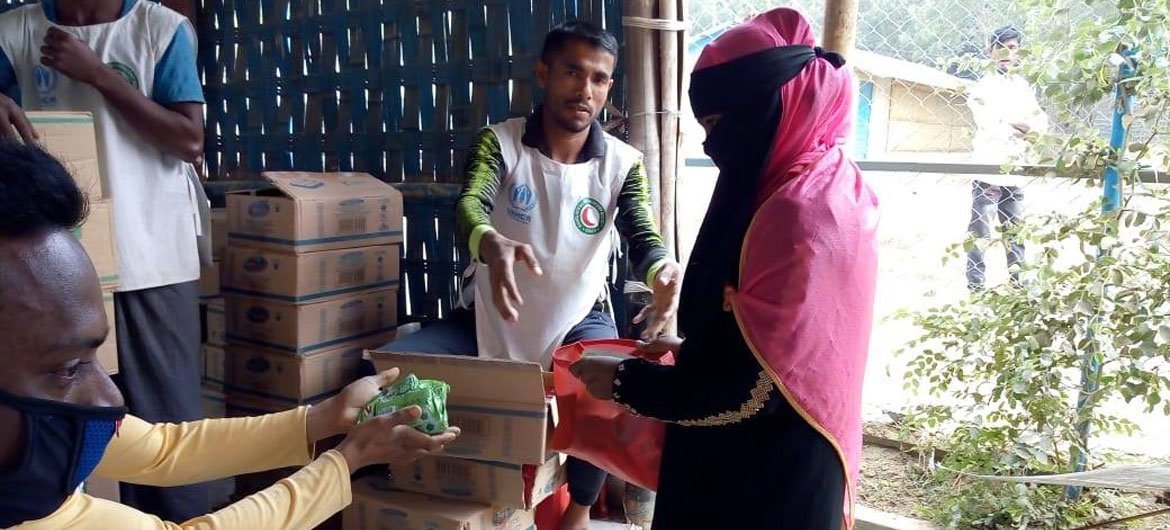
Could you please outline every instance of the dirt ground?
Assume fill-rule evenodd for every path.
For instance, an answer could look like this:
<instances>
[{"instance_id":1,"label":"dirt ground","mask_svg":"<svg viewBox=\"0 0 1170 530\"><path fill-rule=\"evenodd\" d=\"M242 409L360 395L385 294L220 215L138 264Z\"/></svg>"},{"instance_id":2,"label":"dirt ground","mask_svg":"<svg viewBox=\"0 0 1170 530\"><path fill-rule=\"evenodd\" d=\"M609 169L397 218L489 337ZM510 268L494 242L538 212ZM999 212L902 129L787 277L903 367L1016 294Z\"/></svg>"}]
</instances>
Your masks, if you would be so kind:
<instances>
[{"instance_id":1,"label":"dirt ground","mask_svg":"<svg viewBox=\"0 0 1170 530\"><path fill-rule=\"evenodd\" d=\"M867 444L864 448L859 494L859 503L874 509L908 517L922 518L921 507L927 504L936 491L919 457L894 449ZM1167 508L1165 504L1158 504L1153 495L1127 495L1120 504L1128 504L1114 509L1115 513L1107 514L1104 519L1114 519L1132 516ZM1116 524L1101 527L1108 529L1170 530L1170 514L1157 517L1139 520L1128 525ZM892 430L871 424L867 428L867 433L889 437Z\"/></svg>"}]
</instances>

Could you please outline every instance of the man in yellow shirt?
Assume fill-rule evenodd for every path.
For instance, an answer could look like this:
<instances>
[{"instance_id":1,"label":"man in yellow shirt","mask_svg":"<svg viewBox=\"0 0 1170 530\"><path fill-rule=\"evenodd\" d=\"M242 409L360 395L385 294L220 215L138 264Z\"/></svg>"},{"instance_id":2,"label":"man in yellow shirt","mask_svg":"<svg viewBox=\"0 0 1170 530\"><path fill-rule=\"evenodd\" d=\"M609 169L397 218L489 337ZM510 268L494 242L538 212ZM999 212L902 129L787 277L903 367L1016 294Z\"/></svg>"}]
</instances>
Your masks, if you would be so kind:
<instances>
[{"instance_id":1,"label":"man in yellow shirt","mask_svg":"<svg viewBox=\"0 0 1170 530\"><path fill-rule=\"evenodd\" d=\"M123 398L95 357L95 349L105 341L109 327L94 266L70 231L83 220L87 202L62 164L38 148L10 142L0 144L0 315L0 459L0 527L27 530L93 529L98 530L214 529L267 530L312 528L351 503L350 472L370 464L407 462L440 450L457 437L458 428L438 436L427 436L407 426L420 414L416 407L354 426L358 410L384 386L398 377L395 369L356 382L323 404L260 417L205 420L180 424L149 424L126 413ZM123 505L87 496L77 488L92 474L131 483L166 487L297 465L305 466L287 479L221 510L181 523L166 522ZM337 434L347 434L341 445L312 460L313 443Z\"/></svg>"}]
</instances>

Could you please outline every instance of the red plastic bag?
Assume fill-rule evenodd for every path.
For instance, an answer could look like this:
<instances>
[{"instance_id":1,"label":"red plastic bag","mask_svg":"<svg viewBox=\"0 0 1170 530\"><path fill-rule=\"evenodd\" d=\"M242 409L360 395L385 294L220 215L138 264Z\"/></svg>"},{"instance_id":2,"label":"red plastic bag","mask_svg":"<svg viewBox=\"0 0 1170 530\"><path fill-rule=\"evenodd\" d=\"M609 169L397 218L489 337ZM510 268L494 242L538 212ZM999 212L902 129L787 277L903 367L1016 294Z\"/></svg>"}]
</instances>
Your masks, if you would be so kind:
<instances>
[{"instance_id":1,"label":"red plastic bag","mask_svg":"<svg viewBox=\"0 0 1170 530\"><path fill-rule=\"evenodd\" d=\"M597 340L581 342L561 347L553 354L553 375L559 421L554 430L551 442L551 449L582 459L627 482L656 491L666 425L659 421L634 415L615 403L594 398L587 391L583 383L570 373L569 368L587 352L629 357L639 355L636 342L627 340ZM671 366L675 359L668 353L656 361Z\"/></svg>"},{"instance_id":2,"label":"red plastic bag","mask_svg":"<svg viewBox=\"0 0 1170 530\"><path fill-rule=\"evenodd\" d=\"M537 530L560 530L564 514L567 510L571 501L567 486L562 486L551 496L542 501L535 509L535 525Z\"/></svg>"}]
</instances>

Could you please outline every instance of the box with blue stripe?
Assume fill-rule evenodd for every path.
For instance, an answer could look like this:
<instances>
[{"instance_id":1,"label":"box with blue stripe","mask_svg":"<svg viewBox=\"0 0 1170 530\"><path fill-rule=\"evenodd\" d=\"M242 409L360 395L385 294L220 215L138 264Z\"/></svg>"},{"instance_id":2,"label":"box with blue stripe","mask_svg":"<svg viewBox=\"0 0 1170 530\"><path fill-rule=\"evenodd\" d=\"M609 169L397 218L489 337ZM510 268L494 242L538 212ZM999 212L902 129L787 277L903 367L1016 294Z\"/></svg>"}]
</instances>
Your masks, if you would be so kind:
<instances>
[{"instance_id":1,"label":"box with blue stripe","mask_svg":"<svg viewBox=\"0 0 1170 530\"><path fill-rule=\"evenodd\" d=\"M437 456L429 456L408 464L391 465L389 478L392 485L399 490L446 498L483 503L499 507L531 510L553 494L565 481L564 455L554 453L540 466L525 464L512 464Z\"/></svg>"},{"instance_id":2,"label":"box with blue stripe","mask_svg":"<svg viewBox=\"0 0 1170 530\"><path fill-rule=\"evenodd\" d=\"M449 423L462 429L459 438L445 449L446 456L513 464L543 465L548 458L547 441L552 426L550 400L545 393L544 374L539 364L506 360L485 359L473 357L399 353L372 351L367 354L378 371L398 367L403 375L412 373L422 379L437 379L449 383L448 408Z\"/></svg>"},{"instance_id":3,"label":"box with blue stripe","mask_svg":"<svg viewBox=\"0 0 1170 530\"><path fill-rule=\"evenodd\" d=\"M397 305L397 289L385 289L376 291L361 293L334 300L303 304L229 294L226 298L227 341L229 345L237 344L268 349L294 355L307 355L359 340L374 340L396 330L398 318Z\"/></svg>"},{"instance_id":4,"label":"box with blue stripe","mask_svg":"<svg viewBox=\"0 0 1170 530\"><path fill-rule=\"evenodd\" d=\"M442 499L398 491L384 476L369 476L354 480L352 487L353 503L343 511L343 528L347 530L536 530L534 512L510 508L495 507L471 502Z\"/></svg>"},{"instance_id":5,"label":"box with blue stripe","mask_svg":"<svg viewBox=\"0 0 1170 530\"><path fill-rule=\"evenodd\" d=\"M293 356L286 353L239 345L230 345L227 349L222 377L226 388L253 394L269 399L292 402L314 402L334 394L360 377L362 356L365 347L380 340L392 340L393 331L371 340L352 342L305 356Z\"/></svg>"},{"instance_id":6,"label":"box with blue stripe","mask_svg":"<svg viewBox=\"0 0 1170 530\"><path fill-rule=\"evenodd\" d=\"M229 245L239 245L298 254L328 250L395 244L403 241L403 206L401 193L390 185L364 173L267 172L262 175L273 185L272 189L231 193L227 197Z\"/></svg>"},{"instance_id":7,"label":"box with blue stripe","mask_svg":"<svg viewBox=\"0 0 1170 530\"><path fill-rule=\"evenodd\" d=\"M298 255L233 245L228 247L222 267L222 292L292 303L309 303L333 300L355 294L391 288L398 289L400 272L399 245L385 245L316 252Z\"/></svg>"}]
</instances>

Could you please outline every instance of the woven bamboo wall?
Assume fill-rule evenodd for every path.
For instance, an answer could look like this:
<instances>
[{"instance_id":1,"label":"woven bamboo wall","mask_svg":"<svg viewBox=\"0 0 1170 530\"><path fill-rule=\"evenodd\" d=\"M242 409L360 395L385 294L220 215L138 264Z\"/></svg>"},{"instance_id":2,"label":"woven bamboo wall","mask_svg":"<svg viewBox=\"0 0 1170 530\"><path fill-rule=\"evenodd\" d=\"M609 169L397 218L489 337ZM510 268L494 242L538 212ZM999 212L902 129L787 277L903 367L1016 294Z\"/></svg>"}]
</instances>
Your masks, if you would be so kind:
<instances>
[{"instance_id":1,"label":"woven bamboo wall","mask_svg":"<svg viewBox=\"0 0 1170 530\"><path fill-rule=\"evenodd\" d=\"M312 0L209 0L200 12L201 59L208 102L208 173L218 177L252 176L259 169L350 170L369 172L392 182L455 181L463 152L479 127L530 111L536 91L531 69L544 35L551 26L574 16L620 29L620 0Z\"/></svg>"},{"instance_id":2,"label":"woven bamboo wall","mask_svg":"<svg viewBox=\"0 0 1170 530\"><path fill-rule=\"evenodd\" d=\"M539 95L531 69L549 28L572 17L591 20L621 35L621 0L205 0L197 15L199 54L207 103L206 167L212 179L253 178L262 170L366 171L392 183L404 183L406 223L400 308L407 320L429 320L446 314L457 299L458 278L469 257L454 233L453 214L457 185L464 152L481 126L530 112ZM618 108L624 107L621 71L613 95ZM0 11L28 1L0 0Z\"/></svg>"}]
</instances>

